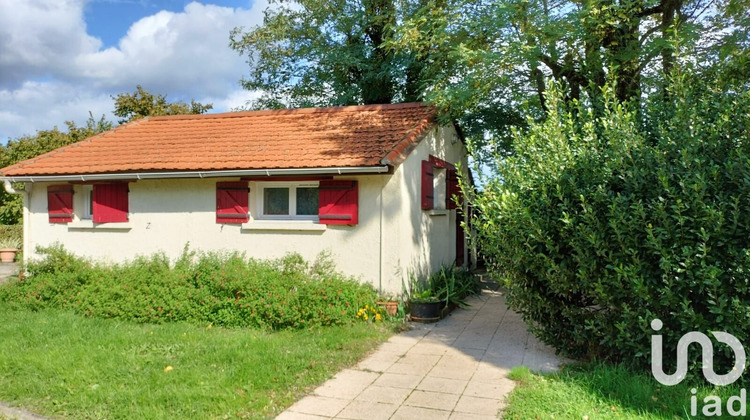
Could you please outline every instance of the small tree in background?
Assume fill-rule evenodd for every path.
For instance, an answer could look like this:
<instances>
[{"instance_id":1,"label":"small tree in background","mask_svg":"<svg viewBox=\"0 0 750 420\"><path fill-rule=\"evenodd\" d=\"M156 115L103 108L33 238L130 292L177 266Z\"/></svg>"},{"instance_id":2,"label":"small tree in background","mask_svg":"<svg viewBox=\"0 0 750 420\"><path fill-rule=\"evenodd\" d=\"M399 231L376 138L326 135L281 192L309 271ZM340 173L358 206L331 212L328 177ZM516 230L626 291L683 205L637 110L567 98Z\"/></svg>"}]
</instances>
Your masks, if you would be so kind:
<instances>
[{"instance_id":1,"label":"small tree in background","mask_svg":"<svg viewBox=\"0 0 750 420\"><path fill-rule=\"evenodd\" d=\"M173 102L167 102L166 95L160 94L155 95L148 92L138 84L134 93L121 93L114 97L113 96L115 108L113 112L114 115L121 118L118 123L123 124L130 121L148 116L180 115L189 114L202 114L213 108L212 104L202 104L192 99L189 104L181 101Z\"/></svg>"},{"instance_id":2,"label":"small tree in background","mask_svg":"<svg viewBox=\"0 0 750 420\"><path fill-rule=\"evenodd\" d=\"M17 162L35 157L61 147L74 143L112 128L113 124L106 120L103 115L98 121L90 114L85 126L79 126L74 122L66 121L67 132L59 130L56 126L50 130L39 131L33 136L24 136L9 140L5 146L0 146L0 168L8 166ZM0 225L11 225L21 223L23 204L21 196L8 194L3 188L0 192Z\"/></svg>"},{"instance_id":3,"label":"small tree in background","mask_svg":"<svg viewBox=\"0 0 750 420\"><path fill-rule=\"evenodd\" d=\"M106 119L104 115L98 120L94 119L91 112L85 126L77 126L75 122L66 121L67 132L61 130L56 127L50 130L42 130L33 135L29 135L9 140L5 146L0 146L0 168L46 153L53 150L85 139L113 128L114 124ZM113 114L121 118L120 124L147 116L193 114L201 114L213 108L211 104L204 105L193 100L189 104L182 102L167 102L166 95L161 94L153 95L138 85L134 93L122 93L113 98L115 107ZM21 196L8 194L4 189L0 189L0 225L9 225L21 223L23 204Z\"/></svg>"},{"instance_id":4,"label":"small tree in background","mask_svg":"<svg viewBox=\"0 0 750 420\"><path fill-rule=\"evenodd\" d=\"M746 91L714 91L710 80L701 80L698 74L688 73L673 82L668 103L661 98L648 102L641 120L617 100L614 88L604 88L603 112L597 116L588 108L564 100L558 88L548 94L548 118L543 122L530 122L528 133L516 133L512 157L498 159L499 175L487 183L484 192L475 197L477 242L493 267L505 278L510 306L522 314L538 337L571 357L616 360L643 368L650 364L650 321L657 317L664 322L665 355L673 355L680 336L688 331L728 330L743 342L750 342L750 189L750 94ZM715 364L727 367L733 363L731 350L720 345ZM693 363L699 362L700 352L692 352Z\"/></svg>"}]
</instances>

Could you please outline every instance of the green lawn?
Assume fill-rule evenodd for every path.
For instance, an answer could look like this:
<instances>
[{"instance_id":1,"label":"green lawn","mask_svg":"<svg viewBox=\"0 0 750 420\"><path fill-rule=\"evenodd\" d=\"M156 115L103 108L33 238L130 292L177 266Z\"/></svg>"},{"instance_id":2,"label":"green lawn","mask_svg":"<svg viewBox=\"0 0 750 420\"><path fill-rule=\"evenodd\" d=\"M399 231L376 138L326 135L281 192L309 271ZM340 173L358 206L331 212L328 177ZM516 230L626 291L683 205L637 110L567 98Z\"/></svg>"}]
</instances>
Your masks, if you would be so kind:
<instances>
[{"instance_id":1,"label":"green lawn","mask_svg":"<svg viewBox=\"0 0 750 420\"><path fill-rule=\"evenodd\" d=\"M620 366L591 364L567 366L558 373L543 376L534 374L524 367L516 368L511 372L511 377L519 384L509 397L509 405L504 413L505 419L626 419L651 420L704 418L701 413L705 405L702 400L709 395L720 396L723 402L722 411L726 418L733 418L726 415L726 402L732 395L739 395L739 386L731 386L714 388L698 387L696 400L697 416L691 416L691 387L685 382L676 386L663 386L646 373L636 373Z\"/></svg>"},{"instance_id":2,"label":"green lawn","mask_svg":"<svg viewBox=\"0 0 750 420\"><path fill-rule=\"evenodd\" d=\"M87 318L57 309L37 312L12 310L0 301L0 401L23 407L41 414L67 418L169 418L264 418L277 414L306 392L345 366L351 364L391 334L387 328L364 323L351 326L268 333L254 330L199 327L182 323L155 325Z\"/></svg>"}]
</instances>

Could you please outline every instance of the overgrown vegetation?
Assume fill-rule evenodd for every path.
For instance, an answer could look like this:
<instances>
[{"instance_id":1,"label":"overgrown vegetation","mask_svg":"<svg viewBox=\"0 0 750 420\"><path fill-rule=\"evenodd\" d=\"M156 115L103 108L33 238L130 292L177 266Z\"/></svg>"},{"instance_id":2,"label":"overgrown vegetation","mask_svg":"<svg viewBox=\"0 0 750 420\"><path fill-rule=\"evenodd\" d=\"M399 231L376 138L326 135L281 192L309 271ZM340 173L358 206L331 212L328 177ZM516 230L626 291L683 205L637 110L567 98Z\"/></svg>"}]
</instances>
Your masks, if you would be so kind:
<instances>
[{"instance_id":1,"label":"overgrown vegetation","mask_svg":"<svg viewBox=\"0 0 750 420\"><path fill-rule=\"evenodd\" d=\"M352 364L390 335L388 329L362 322L346 326L266 332L255 329L227 329L208 325L196 326L185 323L143 324L114 320L90 319L63 310L47 309L36 312L25 309L13 310L8 303L0 302L0 401L56 418L85 419L170 419L183 418L216 419L257 419L272 418L299 398L341 369Z\"/></svg>"},{"instance_id":2,"label":"overgrown vegetation","mask_svg":"<svg viewBox=\"0 0 750 420\"><path fill-rule=\"evenodd\" d=\"M502 414L504 419L616 419L649 420L703 418L704 398L710 395L718 397L725 402L731 397L741 394L738 386L710 387L684 383L678 386L661 386L650 375L632 371L620 365L583 364L566 366L560 372L544 376L531 373L526 367L513 368L509 376L519 384L509 397L509 404ZM691 416L692 387L696 387L696 416ZM739 409L739 404L735 403L734 410Z\"/></svg>"},{"instance_id":3,"label":"overgrown vegetation","mask_svg":"<svg viewBox=\"0 0 750 420\"><path fill-rule=\"evenodd\" d=\"M418 278L412 274L409 289L404 291L410 302L442 302L454 304L463 307L467 306L464 300L467 297L476 294L480 291L480 285L478 279L469 270L452 266L443 266L440 270L432 274L426 278Z\"/></svg>"},{"instance_id":4,"label":"overgrown vegetation","mask_svg":"<svg viewBox=\"0 0 750 420\"><path fill-rule=\"evenodd\" d=\"M373 289L337 272L330 258L323 255L310 265L295 253L275 261L262 261L246 258L240 254L197 253L186 250L173 265L164 254L137 258L128 264L106 265L79 258L67 252L59 244L39 250L45 257L28 265L25 279L12 281L0 289L0 299L15 307L36 310L51 308L70 309L87 317L113 318L144 323L184 321L199 325L211 324L232 327L250 327L273 330L349 324L356 321L358 310L368 305L374 307L377 295Z\"/></svg>"},{"instance_id":5,"label":"overgrown vegetation","mask_svg":"<svg viewBox=\"0 0 750 420\"><path fill-rule=\"evenodd\" d=\"M495 268L506 277L510 306L524 316L537 336L571 357L607 359L646 368L650 365L650 320L657 318L664 322L665 364L673 363L678 339L687 331L727 331L743 342L750 342L750 318L746 315L750 300L750 151L750 92L714 90L712 80L688 71L673 82L669 101L653 99L639 115L619 102L611 89L606 91L601 117L585 106L566 103L558 92L547 97L550 111L544 123L530 123L530 131L516 136L513 157L498 160L499 174L476 199L478 243ZM717 348L714 365L723 370L733 365L733 354L728 347ZM700 366L700 352L691 352L691 364Z\"/></svg>"}]
</instances>

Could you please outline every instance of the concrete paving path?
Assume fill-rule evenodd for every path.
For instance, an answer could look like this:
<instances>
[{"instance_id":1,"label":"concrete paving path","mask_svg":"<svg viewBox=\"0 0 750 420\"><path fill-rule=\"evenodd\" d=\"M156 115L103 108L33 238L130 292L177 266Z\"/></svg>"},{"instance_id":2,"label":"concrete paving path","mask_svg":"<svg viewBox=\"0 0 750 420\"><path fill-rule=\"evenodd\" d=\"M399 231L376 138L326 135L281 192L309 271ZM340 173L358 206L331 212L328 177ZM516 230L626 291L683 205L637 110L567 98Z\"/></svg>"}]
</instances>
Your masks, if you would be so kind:
<instances>
[{"instance_id":1,"label":"concrete paving path","mask_svg":"<svg viewBox=\"0 0 750 420\"><path fill-rule=\"evenodd\" d=\"M2 284L8 280L12 276L16 276L20 267L20 263L0 263L0 284Z\"/></svg>"},{"instance_id":2,"label":"concrete paving path","mask_svg":"<svg viewBox=\"0 0 750 420\"><path fill-rule=\"evenodd\" d=\"M507 376L512 367L523 365L534 371L555 371L561 362L550 348L542 344L527 331L527 326L519 315L507 309L504 298L500 292L484 291L482 295L469 299L470 308L456 310L445 319L433 324L414 324L414 328L391 338L353 368L344 370L279 415L277 419L385 419L497 419L514 384Z\"/></svg>"}]
</instances>

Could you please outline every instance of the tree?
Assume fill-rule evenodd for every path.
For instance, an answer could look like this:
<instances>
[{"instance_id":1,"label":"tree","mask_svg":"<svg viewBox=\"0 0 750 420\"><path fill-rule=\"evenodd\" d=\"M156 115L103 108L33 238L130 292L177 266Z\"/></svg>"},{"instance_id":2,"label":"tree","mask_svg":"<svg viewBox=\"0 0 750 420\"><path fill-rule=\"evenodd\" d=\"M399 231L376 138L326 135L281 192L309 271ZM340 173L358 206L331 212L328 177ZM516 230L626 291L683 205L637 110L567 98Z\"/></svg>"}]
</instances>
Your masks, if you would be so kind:
<instances>
[{"instance_id":1,"label":"tree","mask_svg":"<svg viewBox=\"0 0 750 420\"><path fill-rule=\"evenodd\" d=\"M393 40L396 26L420 7L424 0L333 0L302 0L294 2L275 0L276 7L266 10L263 24L249 29L238 27L231 32L230 46L241 54L247 56L251 75L241 81L245 89L262 91L264 95L252 105L256 108L350 105L417 101L422 97L422 64L413 51L391 49L388 44Z\"/></svg>"},{"instance_id":2,"label":"tree","mask_svg":"<svg viewBox=\"0 0 750 420\"><path fill-rule=\"evenodd\" d=\"M160 94L154 95L143 89L141 85L137 85L135 93L121 93L114 97L113 96L115 108L113 112L114 115L121 118L118 122L121 124L148 116L176 115L191 114L201 114L213 108L212 104L204 105L192 99L189 104L184 102L167 102L166 95Z\"/></svg>"},{"instance_id":3,"label":"tree","mask_svg":"<svg viewBox=\"0 0 750 420\"><path fill-rule=\"evenodd\" d=\"M103 115L98 121L90 114L85 126L79 126L74 122L66 121L67 132L59 130L56 126L50 130L42 130L33 135L24 136L11 140L4 146L0 146L0 168L8 166L23 160L29 159L53 150L82 140L113 128L113 123L106 120ZM152 95L138 84L134 93L122 93L114 97L115 115L122 118L119 123L123 123L147 116L160 115L201 114L212 108L212 104L204 105L193 100L189 104L182 102L167 102L165 94ZM4 189L0 191L0 224L15 224L20 223L22 216L22 201L20 196L8 194Z\"/></svg>"},{"instance_id":4,"label":"tree","mask_svg":"<svg viewBox=\"0 0 750 420\"><path fill-rule=\"evenodd\" d=\"M468 137L476 142L475 152L480 152L490 138L497 152L510 151L511 128L526 127L526 116L545 119L545 80L550 78L564 87L566 101L582 101L597 110L601 110L601 90L606 83L613 83L618 101L631 103L637 111L643 97L653 94L667 95L667 76L683 56L685 61L700 59L692 47L698 44L715 53L708 62L718 63L717 47L723 44L724 56L747 50L747 39L727 43L747 22L747 0L724 0L716 4L709 0L401 0L309 0L289 1L277 0L274 8L266 10L263 24L249 29L235 28L230 35L230 46L249 59L250 75L242 81L244 88L262 91L262 97L251 105L256 108L344 105L426 100L439 108L444 121L459 120ZM749 60L735 60L740 75Z\"/></svg>"},{"instance_id":5,"label":"tree","mask_svg":"<svg viewBox=\"0 0 750 420\"><path fill-rule=\"evenodd\" d=\"M637 111L643 97L656 93L666 95L669 75L680 56L687 61L700 58L692 47L701 43L706 50L714 49L742 27L710 18L717 11L710 0L533 0L475 1L458 0L445 3L445 8L433 3L427 5L400 26L396 36L398 49L428 51L425 73L431 77L428 99L454 118L467 119L475 138L484 139L488 131L507 140L510 136L509 126L522 127L528 114L540 120L546 116L545 80L550 78L564 87L566 101L581 101L600 111L603 85L609 83L615 86L616 98L621 102L631 102ZM719 3L718 16L731 8ZM472 121L485 123L473 130ZM746 0L729 0L729 3L747 3ZM500 122L495 127L486 121ZM735 4L735 10L745 10Z\"/></svg>"},{"instance_id":6,"label":"tree","mask_svg":"<svg viewBox=\"0 0 750 420\"><path fill-rule=\"evenodd\" d=\"M55 127L50 130L43 130L32 136L25 136L9 140L7 144L0 147L0 167L5 167L20 161L32 158L55 149L71 144L92 136L111 129L114 125L103 116L97 121L91 113L85 126L78 126L72 121L66 121L67 132L62 131ZM16 224L21 221L23 206L21 196L8 194L3 188L0 192L0 223L5 225Z\"/></svg>"}]
</instances>

